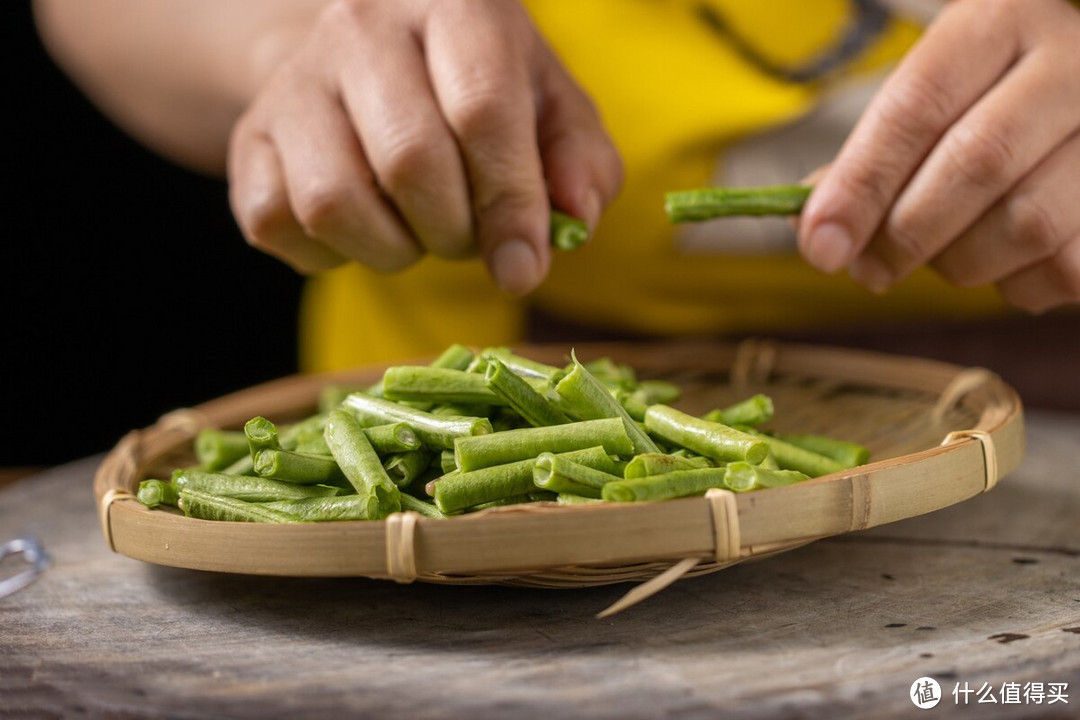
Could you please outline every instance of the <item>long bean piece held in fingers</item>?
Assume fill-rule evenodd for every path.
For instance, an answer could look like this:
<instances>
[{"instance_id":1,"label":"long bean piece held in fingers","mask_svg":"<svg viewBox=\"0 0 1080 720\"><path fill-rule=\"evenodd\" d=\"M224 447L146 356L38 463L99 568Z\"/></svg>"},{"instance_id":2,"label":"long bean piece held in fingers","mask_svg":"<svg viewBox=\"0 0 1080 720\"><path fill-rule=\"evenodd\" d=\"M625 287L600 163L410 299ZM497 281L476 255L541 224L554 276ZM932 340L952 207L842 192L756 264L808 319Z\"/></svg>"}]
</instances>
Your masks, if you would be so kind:
<instances>
[{"instance_id":1,"label":"long bean piece held in fingers","mask_svg":"<svg viewBox=\"0 0 1080 720\"><path fill-rule=\"evenodd\" d=\"M585 222L553 209L550 214L550 243L556 249L564 251L574 250L586 243L589 238L588 228Z\"/></svg>"},{"instance_id":2,"label":"long bean piece held in fingers","mask_svg":"<svg viewBox=\"0 0 1080 720\"><path fill-rule=\"evenodd\" d=\"M458 438L455 442L455 460L460 471L469 471L534 458L544 452L564 452L602 445L607 453L615 455L630 455L633 451L633 446L622 418L607 418L546 427L517 429L494 434Z\"/></svg>"},{"instance_id":3,"label":"long bean piece held in fingers","mask_svg":"<svg viewBox=\"0 0 1080 720\"><path fill-rule=\"evenodd\" d=\"M671 223L678 223L703 221L721 217L776 215L797 215L803 208L811 192L811 187L799 185L780 185L765 187L735 188L716 187L670 192L665 195L665 209Z\"/></svg>"},{"instance_id":4,"label":"long bean piece held in fingers","mask_svg":"<svg viewBox=\"0 0 1080 720\"><path fill-rule=\"evenodd\" d=\"M645 423L648 430L665 440L682 446L711 459L722 462L744 460L758 465L768 455L769 446L764 439L745 433L722 424L701 419L664 405L657 404L649 407L645 417Z\"/></svg>"}]
</instances>

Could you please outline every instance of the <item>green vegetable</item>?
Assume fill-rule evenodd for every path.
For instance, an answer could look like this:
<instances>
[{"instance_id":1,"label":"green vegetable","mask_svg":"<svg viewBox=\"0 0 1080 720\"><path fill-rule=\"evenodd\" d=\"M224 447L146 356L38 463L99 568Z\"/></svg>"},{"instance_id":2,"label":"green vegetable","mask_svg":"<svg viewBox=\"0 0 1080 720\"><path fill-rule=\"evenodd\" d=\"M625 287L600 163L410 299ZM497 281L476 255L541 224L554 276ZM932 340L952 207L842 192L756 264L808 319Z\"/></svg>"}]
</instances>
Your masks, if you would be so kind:
<instances>
[{"instance_id":1,"label":"green vegetable","mask_svg":"<svg viewBox=\"0 0 1080 720\"><path fill-rule=\"evenodd\" d=\"M281 449L277 428L272 422L260 416L248 420L244 427L244 434L246 438L250 454L253 458L261 449Z\"/></svg>"},{"instance_id":2,"label":"green vegetable","mask_svg":"<svg viewBox=\"0 0 1080 720\"><path fill-rule=\"evenodd\" d=\"M757 464L764 460L769 451L769 446L764 440L721 424L697 418L665 405L650 406L646 414L645 423L649 431L658 435L665 440L682 446L711 459L722 462L744 460Z\"/></svg>"},{"instance_id":3,"label":"green vegetable","mask_svg":"<svg viewBox=\"0 0 1080 720\"><path fill-rule=\"evenodd\" d=\"M584 465L564 456L561 457L550 453L543 453L536 460L533 472L533 483L539 488L559 493L570 493L582 496L599 498L602 487L610 482L621 480L621 477Z\"/></svg>"},{"instance_id":4,"label":"green vegetable","mask_svg":"<svg viewBox=\"0 0 1080 720\"><path fill-rule=\"evenodd\" d=\"M677 223L702 221L720 217L747 215L751 216L772 215L797 215L802 209L813 188L800 185L780 185L780 186L745 188L706 188L666 193L665 208L670 222Z\"/></svg>"},{"instance_id":5,"label":"green vegetable","mask_svg":"<svg viewBox=\"0 0 1080 720\"><path fill-rule=\"evenodd\" d=\"M509 348L501 347L492 347L483 349L481 356L487 361L494 357L498 359L516 374L524 378L533 378L549 382L557 381L564 373L563 369L542 363L514 354ZM476 371L481 373L486 369L486 365L482 368L477 368Z\"/></svg>"},{"instance_id":6,"label":"green vegetable","mask_svg":"<svg viewBox=\"0 0 1080 720\"><path fill-rule=\"evenodd\" d=\"M571 421L546 398L535 390L528 382L514 373L496 357L491 357L483 377L486 387L502 398L510 407L532 425L538 427L562 424Z\"/></svg>"},{"instance_id":7,"label":"green vegetable","mask_svg":"<svg viewBox=\"0 0 1080 720\"><path fill-rule=\"evenodd\" d=\"M818 435L800 434L788 434L776 433L775 438L787 443L832 459L847 468L855 467L867 463L870 457L869 449L856 443Z\"/></svg>"},{"instance_id":8,"label":"green vegetable","mask_svg":"<svg viewBox=\"0 0 1080 720\"><path fill-rule=\"evenodd\" d=\"M725 472L725 481L730 490L741 491L785 486L808 480L809 476L801 472L790 470L772 470L742 462L737 462L727 465Z\"/></svg>"},{"instance_id":9,"label":"green vegetable","mask_svg":"<svg viewBox=\"0 0 1080 720\"><path fill-rule=\"evenodd\" d=\"M155 508L162 504L176 506L179 498L176 488L170 483L155 479L149 479L140 482L136 496L139 502L150 508Z\"/></svg>"},{"instance_id":10,"label":"green vegetable","mask_svg":"<svg viewBox=\"0 0 1080 720\"><path fill-rule=\"evenodd\" d=\"M700 456L691 458L661 453L649 453L635 456L626 465L623 475L625 479L631 479L662 474L675 471L712 467L713 463L706 458Z\"/></svg>"},{"instance_id":11,"label":"green vegetable","mask_svg":"<svg viewBox=\"0 0 1080 720\"><path fill-rule=\"evenodd\" d=\"M286 450L268 450L259 450L255 457L254 466L258 476L299 484L315 484L342 485L348 482L335 460L331 456L308 455Z\"/></svg>"},{"instance_id":12,"label":"green vegetable","mask_svg":"<svg viewBox=\"0 0 1080 720\"><path fill-rule=\"evenodd\" d=\"M604 500L618 502L658 501L702 494L710 488L726 488L725 474L727 468L703 468L699 469L675 471L663 474L613 482L604 485L601 493Z\"/></svg>"},{"instance_id":13,"label":"green vegetable","mask_svg":"<svg viewBox=\"0 0 1080 720\"><path fill-rule=\"evenodd\" d=\"M220 470L228 467L249 454L247 439L242 432L217 430L208 428L200 431L196 437L194 445L196 457L203 469L210 471Z\"/></svg>"},{"instance_id":14,"label":"green vegetable","mask_svg":"<svg viewBox=\"0 0 1080 720\"><path fill-rule=\"evenodd\" d=\"M455 438L490 433L492 430L490 421L486 418L438 417L427 412L401 406L391 401L372 397L362 393L355 393L346 397L341 409L353 416L361 426L368 427L389 423L405 422L416 432L422 442L433 449L453 449Z\"/></svg>"},{"instance_id":15,"label":"green vegetable","mask_svg":"<svg viewBox=\"0 0 1080 720\"><path fill-rule=\"evenodd\" d=\"M359 423L348 413L342 410L335 410L330 413L325 431L326 439L335 460L349 482L360 496L373 496L377 499L379 516L383 517L400 510L400 492L387 474L379 458Z\"/></svg>"},{"instance_id":16,"label":"green vegetable","mask_svg":"<svg viewBox=\"0 0 1080 720\"><path fill-rule=\"evenodd\" d=\"M756 426L771 420L774 414L774 406L770 396L758 394L747 399L722 409L713 410L702 417L708 421L721 423L729 426L738 425Z\"/></svg>"},{"instance_id":17,"label":"green vegetable","mask_svg":"<svg viewBox=\"0 0 1080 720\"><path fill-rule=\"evenodd\" d=\"M589 234L587 226L583 221L556 210L552 210L550 214L550 243L556 249L564 251L574 250L588 242Z\"/></svg>"},{"instance_id":18,"label":"green vegetable","mask_svg":"<svg viewBox=\"0 0 1080 720\"><path fill-rule=\"evenodd\" d=\"M506 401L487 387L484 376L459 370L435 368L424 366L398 366L387 369L383 378L383 388L384 396L387 400L435 403L451 403L489 405L505 405Z\"/></svg>"},{"instance_id":19,"label":"green vegetable","mask_svg":"<svg viewBox=\"0 0 1080 720\"><path fill-rule=\"evenodd\" d=\"M544 451L558 453L587 448L599 445L609 454L630 455L633 451L633 445L627 433L625 423L618 417L537 428L525 428L487 435L458 438L455 442L455 460L460 471L469 471L534 458Z\"/></svg>"},{"instance_id":20,"label":"green vegetable","mask_svg":"<svg viewBox=\"0 0 1080 720\"><path fill-rule=\"evenodd\" d=\"M304 521L317 522L380 519L379 502L373 495L349 495L338 497L314 498L261 503L262 507L292 515Z\"/></svg>"},{"instance_id":21,"label":"green vegetable","mask_svg":"<svg viewBox=\"0 0 1080 720\"><path fill-rule=\"evenodd\" d=\"M431 463L432 455L428 451L420 450L413 451L391 455L384 460L383 467L390 478L400 489L409 485L425 471Z\"/></svg>"},{"instance_id":22,"label":"green vegetable","mask_svg":"<svg viewBox=\"0 0 1080 720\"><path fill-rule=\"evenodd\" d=\"M561 400L561 408L569 414L582 420L594 420L604 418L617 418L621 419L632 442L634 454L654 452L658 452L659 448L635 422L604 385L599 382L575 357L572 370L556 385L556 391Z\"/></svg>"},{"instance_id":23,"label":"green vegetable","mask_svg":"<svg viewBox=\"0 0 1080 720\"><path fill-rule=\"evenodd\" d=\"M759 438L768 444L770 454L775 460L779 467L785 470L793 470L801 472L811 477L817 477L845 470L845 466L835 460L784 441L747 428L747 432Z\"/></svg>"},{"instance_id":24,"label":"green vegetable","mask_svg":"<svg viewBox=\"0 0 1080 720\"><path fill-rule=\"evenodd\" d=\"M338 495L338 488L325 485L304 485L276 480L265 477L243 477L185 469L173 471L172 484L177 492L187 489L199 491L221 497L228 497L249 502L262 502Z\"/></svg>"},{"instance_id":25,"label":"green vegetable","mask_svg":"<svg viewBox=\"0 0 1080 720\"><path fill-rule=\"evenodd\" d=\"M428 518L441 518L446 517L435 505L403 493L400 497L402 511L411 511L416 512Z\"/></svg>"},{"instance_id":26,"label":"green vegetable","mask_svg":"<svg viewBox=\"0 0 1080 720\"><path fill-rule=\"evenodd\" d=\"M273 509L231 498L226 498L195 490L180 490L178 505L187 516L206 520L241 522L291 523L300 522L300 519L293 515Z\"/></svg>"}]
</instances>

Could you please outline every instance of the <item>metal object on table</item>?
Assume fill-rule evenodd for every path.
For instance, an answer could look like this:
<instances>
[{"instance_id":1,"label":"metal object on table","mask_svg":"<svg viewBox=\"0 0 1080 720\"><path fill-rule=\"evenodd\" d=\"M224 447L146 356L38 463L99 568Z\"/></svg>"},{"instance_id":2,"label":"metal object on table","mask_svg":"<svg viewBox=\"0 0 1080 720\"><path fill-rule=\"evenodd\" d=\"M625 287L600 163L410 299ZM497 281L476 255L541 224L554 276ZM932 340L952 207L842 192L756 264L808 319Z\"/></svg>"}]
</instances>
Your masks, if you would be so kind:
<instances>
[{"instance_id":1,"label":"metal object on table","mask_svg":"<svg viewBox=\"0 0 1080 720\"><path fill-rule=\"evenodd\" d=\"M0 564L9 556L21 554L23 562L29 567L9 577L0 579L0 598L10 595L26 587L41 575L50 564L50 559L40 542L34 536L26 536L11 540L0 547Z\"/></svg>"}]
</instances>

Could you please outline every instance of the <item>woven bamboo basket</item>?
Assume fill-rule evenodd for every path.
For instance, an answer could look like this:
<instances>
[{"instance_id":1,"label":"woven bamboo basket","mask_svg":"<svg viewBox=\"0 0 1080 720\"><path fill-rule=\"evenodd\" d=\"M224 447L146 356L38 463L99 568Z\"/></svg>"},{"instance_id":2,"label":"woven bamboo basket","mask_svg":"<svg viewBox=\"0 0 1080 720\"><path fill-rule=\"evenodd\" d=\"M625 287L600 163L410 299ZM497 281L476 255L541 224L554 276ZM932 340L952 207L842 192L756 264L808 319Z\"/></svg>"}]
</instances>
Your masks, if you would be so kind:
<instances>
[{"instance_id":1,"label":"woven bamboo basket","mask_svg":"<svg viewBox=\"0 0 1080 720\"><path fill-rule=\"evenodd\" d=\"M747 560L789 550L821 538L901 520L956 504L990 489L1022 460L1024 441L1021 403L1016 393L992 372L934 361L851 350L750 340L742 343L590 344L575 348L581 360L607 356L636 368L640 377L672 380L684 389L679 408L698 414L762 391L772 396L776 406L775 430L827 434L868 445L873 463L791 486L739 494L714 489L705 496L665 502L566 506L544 503L505 507L435 521L404 512L381 521L271 525L204 521L142 506L131 495L142 478L167 476L171 468L192 463L191 440L202 427L238 427L257 414L282 423L312 414L324 383L370 383L381 377L381 366L323 376L294 376L258 386L162 417L154 426L130 433L106 456L93 481L105 539L114 551L147 562L194 569L278 576L352 576L459 584L489 583L564 588L649 580L625 600L627 606L684 575L708 574ZM519 347L519 353L555 365L567 361L566 346Z\"/></svg>"}]
</instances>

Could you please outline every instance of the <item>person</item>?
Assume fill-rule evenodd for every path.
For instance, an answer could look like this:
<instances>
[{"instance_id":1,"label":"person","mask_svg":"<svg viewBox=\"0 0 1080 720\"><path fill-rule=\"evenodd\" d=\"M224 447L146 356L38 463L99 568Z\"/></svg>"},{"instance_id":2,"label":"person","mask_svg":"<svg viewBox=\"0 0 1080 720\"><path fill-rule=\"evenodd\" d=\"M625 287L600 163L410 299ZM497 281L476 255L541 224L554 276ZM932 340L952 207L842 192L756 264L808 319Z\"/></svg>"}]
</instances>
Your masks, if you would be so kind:
<instances>
[{"instance_id":1,"label":"person","mask_svg":"<svg viewBox=\"0 0 1080 720\"><path fill-rule=\"evenodd\" d=\"M248 242L313 276L305 296L301 334L304 366L314 371L429 354L452 342L491 346L522 340L529 322L560 322L608 333L656 336L753 333L1003 314L1008 305L1034 314L1080 302L1080 206L1072 197L1080 177L1080 11L1070 0L973 0L933 5L926 28L908 4L876 0L760 0L394 0L170 0L149 4L125 0L34 0L39 30L57 61L110 117L149 146L191 168L228 175L231 207ZM720 222L685 229L670 227L663 214L663 192L708 184L796 180L825 162L796 228ZM596 234L589 247L554 257L547 240L550 207L584 218Z\"/></svg>"}]
</instances>

